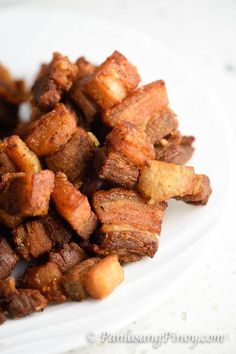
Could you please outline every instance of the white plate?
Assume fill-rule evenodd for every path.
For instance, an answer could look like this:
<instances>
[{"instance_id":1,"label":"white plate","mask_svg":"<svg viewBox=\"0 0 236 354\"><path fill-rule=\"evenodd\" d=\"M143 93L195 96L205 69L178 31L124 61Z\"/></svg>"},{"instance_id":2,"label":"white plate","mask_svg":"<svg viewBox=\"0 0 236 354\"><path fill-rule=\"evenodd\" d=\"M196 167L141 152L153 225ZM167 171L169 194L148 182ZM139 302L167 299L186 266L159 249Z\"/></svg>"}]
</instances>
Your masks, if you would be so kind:
<instances>
[{"instance_id":1,"label":"white plate","mask_svg":"<svg viewBox=\"0 0 236 354\"><path fill-rule=\"evenodd\" d=\"M199 173L205 173L210 176L214 193L206 207L197 207L174 201L170 202L165 217L159 251L155 258L125 266L125 282L110 296L101 302L89 300L81 303L69 303L50 307L43 312L17 321L9 321L0 327L0 352L9 353L59 353L85 344L84 334L89 331L113 330L124 326L164 300L185 278L193 261L197 259L202 246L206 241L223 211L229 181L224 178L230 175L229 166L229 135L227 131L227 122L217 101L199 78L186 68L178 58L160 45L157 41L130 30L114 27L111 23L102 22L95 18L83 17L78 14L48 13L17 10L3 11L0 16L0 59L10 67L14 74L30 79L35 73L40 63L49 60L53 51L59 51L68 55L73 60L82 54L94 62L100 63L115 49L120 50L138 67L145 83L161 78L166 81L171 107L178 113L181 131L196 136L196 151L191 162Z\"/></svg>"}]
</instances>

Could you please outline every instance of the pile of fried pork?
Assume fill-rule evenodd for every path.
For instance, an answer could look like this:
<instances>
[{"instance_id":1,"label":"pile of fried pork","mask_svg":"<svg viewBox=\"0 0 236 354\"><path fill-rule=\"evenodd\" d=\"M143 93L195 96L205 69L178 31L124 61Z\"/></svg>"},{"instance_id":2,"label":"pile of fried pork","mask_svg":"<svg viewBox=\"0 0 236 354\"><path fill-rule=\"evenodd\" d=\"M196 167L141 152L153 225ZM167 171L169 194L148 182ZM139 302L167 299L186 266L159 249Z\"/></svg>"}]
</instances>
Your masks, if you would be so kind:
<instances>
[{"instance_id":1,"label":"pile of fried pork","mask_svg":"<svg viewBox=\"0 0 236 354\"><path fill-rule=\"evenodd\" d=\"M176 115L169 105L165 82L158 80L144 86L140 85L141 78L136 68L120 52L116 51L99 66L95 66L82 57L74 63L59 53L54 53L50 63L42 65L29 93L26 89L23 80L14 80L6 68L0 64L0 305L0 324L8 318L19 318L44 309L49 303L62 303L68 301L80 301L88 297L102 299L112 292L123 280L123 264L154 256L158 248L162 223L168 199L173 198L189 203L205 205L211 193L210 181L206 175L195 173L194 168L184 165L192 157L194 137L180 134ZM20 105L27 101L32 109L29 122L21 123L19 116ZM13 277L15 267L19 261L24 265L24 272L18 277Z\"/></svg>"}]
</instances>

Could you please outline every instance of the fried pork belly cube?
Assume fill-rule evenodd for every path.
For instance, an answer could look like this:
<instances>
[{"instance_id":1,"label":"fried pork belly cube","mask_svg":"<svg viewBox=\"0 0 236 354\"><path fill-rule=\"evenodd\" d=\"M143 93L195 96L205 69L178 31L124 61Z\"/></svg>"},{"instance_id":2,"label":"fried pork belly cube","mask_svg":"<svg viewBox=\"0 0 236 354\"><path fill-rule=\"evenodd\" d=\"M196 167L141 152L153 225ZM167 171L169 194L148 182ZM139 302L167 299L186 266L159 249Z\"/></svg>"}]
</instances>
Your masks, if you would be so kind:
<instances>
[{"instance_id":1,"label":"fried pork belly cube","mask_svg":"<svg viewBox=\"0 0 236 354\"><path fill-rule=\"evenodd\" d=\"M96 67L88 61L87 61L85 57L82 56L77 59L76 63L75 63L78 69L78 73L77 74L76 79L80 79L85 76L89 75L93 73Z\"/></svg>"},{"instance_id":2,"label":"fried pork belly cube","mask_svg":"<svg viewBox=\"0 0 236 354\"><path fill-rule=\"evenodd\" d=\"M64 289L66 293L69 298L75 301L80 301L88 297L88 295L85 289L84 282L85 277L87 272L95 265L100 261L100 258L96 257L97 258L89 258L80 263L76 265L72 268L63 276L62 280L62 284Z\"/></svg>"},{"instance_id":3,"label":"fried pork belly cube","mask_svg":"<svg viewBox=\"0 0 236 354\"><path fill-rule=\"evenodd\" d=\"M18 260L18 257L9 244L6 239L1 236L0 237L0 280L6 279L9 275L10 276Z\"/></svg>"},{"instance_id":4,"label":"fried pork belly cube","mask_svg":"<svg viewBox=\"0 0 236 354\"><path fill-rule=\"evenodd\" d=\"M123 121L127 121L132 122L145 131L148 121L164 109L168 105L168 101L166 89L164 81L159 80L144 86L128 95L122 102L109 109L105 110L103 114L103 120L106 125L113 127L118 123Z\"/></svg>"},{"instance_id":5,"label":"fried pork belly cube","mask_svg":"<svg viewBox=\"0 0 236 354\"><path fill-rule=\"evenodd\" d=\"M5 147L5 151L8 156L17 168L18 173L19 172L29 172L36 173L41 171L41 167L40 162L38 158L33 151L30 150L25 143L21 140L19 136L15 135L13 135L9 137L4 139ZM8 171L6 172L10 172L12 171Z\"/></svg>"},{"instance_id":6,"label":"fried pork belly cube","mask_svg":"<svg viewBox=\"0 0 236 354\"><path fill-rule=\"evenodd\" d=\"M191 193L193 189L195 176L194 170L192 167L182 166L178 165L155 160L150 163L150 166L145 167L141 169L138 185L138 190L146 197L154 200L159 202L167 200L174 197L182 197Z\"/></svg>"},{"instance_id":7,"label":"fried pork belly cube","mask_svg":"<svg viewBox=\"0 0 236 354\"><path fill-rule=\"evenodd\" d=\"M37 289L46 297L49 302L55 302L59 303L67 300L60 283L61 283L62 274L58 267L56 263L52 262L48 262L38 266L34 266L28 267L23 275L19 280L19 286L24 288Z\"/></svg>"},{"instance_id":8,"label":"fried pork belly cube","mask_svg":"<svg viewBox=\"0 0 236 354\"><path fill-rule=\"evenodd\" d=\"M0 222L2 223L6 226L10 228L13 228L17 226L22 223L23 219L22 217L18 216L14 216L7 213L2 209L0 209Z\"/></svg>"},{"instance_id":9,"label":"fried pork belly cube","mask_svg":"<svg viewBox=\"0 0 236 354\"><path fill-rule=\"evenodd\" d=\"M15 281L13 278L9 278L4 281L0 281L0 286L2 294L0 290L0 297L3 304L4 311L7 316L13 318L18 318L27 316L34 312L41 311L47 306L47 300L38 290L28 289L15 289Z\"/></svg>"},{"instance_id":10,"label":"fried pork belly cube","mask_svg":"<svg viewBox=\"0 0 236 354\"><path fill-rule=\"evenodd\" d=\"M11 318L19 318L27 316L35 312L38 312L43 310L47 305L47 300L40 292L40 291L32 289L18 289L18 294L12 297L9 303L7 304L6 309L7 312Z\"/></svg>"},{"instance_id":11,"label":"fried pork belly cube","mask_svg":"<svg viewBox=\"0 0 236 354\"><path fill-rule=\"evenodd\" d=\"M36 220L28 221L18 226L12 230L13 238L17 252L22 258L26 260L30 260L31 258L35 258L43 254L48 252L52 249L53 245L52 241L46 232L45 228L43 224L40 219Z\"/></svg>"},{"instance_id":12,"label":"fried pork belly cube","mask_svg":"<svg viewBox=\"0 0 236 354\"><path fill-rule=\"evenodd\" d=\"M159 112L152 117L147 123L145 131L152 144L154 144L158 143L161 139L174 131L178 128L178 123L176 115L170 108L166 107L160 112Z\"/></svg>"},{"instance_id":13,"label":"fried pork belly cube","mask_svg":"<svg viewBox=\"0 0 236 354\"><path fill-rule=\"evenodd\" d=\"M201 174L195 176L193 188L191 194L185 195L184 197L180 198L186 202L194 204L206 205L210 196L212 192L211 186L210 185L210 181L208 176Z\"/></svg>"},{"instance_id":14,"label":"fried pork belly cube","mask_svg":"<svg viewBox=\"0 0 236 354\"><path fill-rule=\"evenodd\" d=\"M106 139L106 146L111 150L121 154L125 158L131 163L137 167L141 167L145 165L150 160L155 159L155 153L154 148L147 137L145 132L143 131L134 124L129 122L124 121L117 124L107 136Z\"/></svg>"},{"instance_id":15,"label":"fried pork belly cube","mask_svg":"<svg viewBox=\"0 0 236 354\"><path fill-rule=\"evenodd\" d=\"M75 132L72 136L70 140L57 152L46 159L46 163L48 168L54 172L58 172L60 171L65 173L70 181L77 179L82 179L86 170L92 159L94 151L94 145L92 140L89 134L82 128L78 127Z\"/></svg>"},{"instance_id":16,"label":"fried pork belly cube","mask_svg":"<svg viewBox=\"0 0 236 354\"><path fill-rule=\"evenodd\" d=\"M38 123L33 131L29 135L26 140L26 144L28 145L30 149L34 151L39 157L47 155L51 155L60 150L69 140L72 136L76 129L76 117L74 113L67 108L64 104L60 103L61 104L56 105L55 109L44 115L39 119Z\"/></svg>"},{"instance_id":17,"label":"fried pork belly cube","mask_svg":"<svg viewBox=\"0 0 236 354\"><path fill-rule=\"evenodd\" d=\"M6 174L4 175L0 184L0 207L7 213L14 216L31 216L44 215L48 213L49 204L51 193L53 189L54 183L54 173L48 170L45 170L35 174L29 173L22 173Z\"/></svg>"},{"instance_id":18,"label":"fried pork belly cube","mask_svg":"<svg viewBox=\"0 0 236 354\"><path fill-rule=\"evenodd\" d=\"M192 144L194 142L195 138L191 136L181 136L179 132L173 132L173 133L164 138L160 140L158 144L155 146L156 160L159 160L176 164L182 165L186 163L191 157L194 151Z\"/></svg>"},{"instance_id":19,"label":"fried pork belly cube","mask_svg":"<svg viewBox=\"0 0 236 354\"><path fill-rule=\"evenodd\" d=\"M164 213L166 207L166 203L150 203L135 191L121 188L115 188L105 191L98 191L94 194L93 201L93 206L100 222L104 224L127 225L131 226L140 230L149 231L155 233L160 234L162 221Z\"/></svg>"},{"instance_id":20,"label":"fried pork belly cube","mask_svg":"<svg viewBox=\"0 0 236 354\"><path fill-rule=\"evenodd\" d=\"M130 92L135 89L140 81L140 77L136 69L122 54L116 51L110 56L103 63L94 70L89 79L85 84L84 87L85 92L103 109L107 109L111 107L116 104L120 103L128 94Z\"/></svg>"},{"instance_id":21,"label":"fried pork belly cube","mask_svg":"<svg viewBox=\"0 0 236 354\"><path fill-rule=\"evenodd\" d=\"M115 185L121 186L125 188L133 188L138 180L139 174L139 169L118 153L110 151L106 149L97 149L95 156L95 168L99 177L100 178L110 182Z\"/></svg>"},{"instance_id":22,"label":"fried pork belly cube","mask_svg":"<svg viewBox=\"0 0 236 354\"><path fill-rule=\"evenodd\" d=\"M84 281L85 288L88 294L92 297L96 299L102 299L108 296L124 279L124 274L123 269L119 263L117 255L109 255L97 263L85 274Z\"/></svg>"},{"instance_id":23,"label":"fried pork belly cube","mask_svg":"<svg viewBox=\"0 0 236 354\"><path fill-rule=\"evenodd\" d=\"M159 243L159 238L157 233L146 231L141 230L137 228L127 225L103 224L98 233L99 235L97 240L97 244L91 244L90 248L96 255L101 256L105 256L111 254L116 254L121 262L131 262L139 260L144 256L153 257L157 251Z\"/></svg>"},{"instance_id":24,"label":"fried pork belly cube","mask_svg":"<svg viewBox=\"0 0 236 354\"><path fill-rule=\"evenodd\" d=\"M56 263L61 272L64 273L77 264L81 262L87 258L88 257L85 252L80 246L75 243L71 242L72 243L65 243L59 250L50 252L49 256L49 260L52 262Z\"/></svg>"},{"instance_id":25,"label":"fried pork belly cube","mask_svg":"<svg viewBox=\"0 0 236 354\"><path fill-rule=\"evenodd\" d=\"M35 83L32 88L32 92L34 100L39 107L45 110L52 109L60 100L63 92L68 91L71 87L78 73L77 65L73 64L69 61L68 57L64 56L59 53L54 53L52 61L47 65L43 65L41 68Z\"/></svg>"},{"instance_id":26,"label":"fried pork belly cube","mask_svg":"<svg viewBox=\"0 0 236 354\"><path fill-rule=\"evenodd\" d=\"M45 228L47 234L53 242L53 243L58 245L62 245L69 242L72 236L73 232L68 227L68 225L54 210L50 209L48 214L44 216L40 217L40 220L43 224Z\"/></svg>"},{"instance_id":27,"label":"fried pork belly cube","mask_svg":"<svg viewBox=\"0 0 236 354\"><path fill-rule=\"evenodd\" d=\"M72 227L83 239L88 239L89 237L95 229L97 224L97 219L95 215L91 210L87 197L80 193L68 180L64 173L60 172L56 174L54 190L53 189L52 197L55 204L56 208L59 213Z\"/></svg>"},{"instance_id":28,"label":"fried pork belly cube","mask_svg":"<svg viewBox=\"0 0 236 354\"><path fill-rule=\"evenodd\" d=\"M99 109L97 105L84 91L84 85L88 79L87 76L75 81L69 93L71 98L76 105L81 109L86 119L86 121L90 123L94 121L95 118L99 112Z\"/></svg>"}]
</instances>

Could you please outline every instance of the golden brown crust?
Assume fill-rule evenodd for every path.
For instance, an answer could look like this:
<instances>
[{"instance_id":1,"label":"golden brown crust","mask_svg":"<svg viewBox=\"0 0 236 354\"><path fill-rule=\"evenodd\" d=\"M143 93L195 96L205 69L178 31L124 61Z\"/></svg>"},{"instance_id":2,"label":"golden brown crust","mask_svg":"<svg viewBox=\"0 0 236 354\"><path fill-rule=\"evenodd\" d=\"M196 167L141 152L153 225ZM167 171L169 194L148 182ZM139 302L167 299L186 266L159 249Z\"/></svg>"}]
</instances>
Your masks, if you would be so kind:
<instances>
[{"instance_id":1,"label":"golden brown crust","mask_svg":"<svg viewBox=\"0 0 236 354\"><path fill-rule=\"evenodd\" d=\"M48 262L44 264L39 266L34 266L28 267L23 275L19 280L19 284L21 287L39 290L48 300L50 302L62 302L66 301L66 297L60 284L62 276L62 274L59 269L56 263L52 262Z\"/></svg>"},{"instance_id":2,"label":"golden brown crust","mask_svg":"<svg viewBox=\"0 0 236 354\"><path fill-rule=\"evenodd\" d=\"M99 178L106 180L110 182L114 185L121 186L125 188L133 188L138 180L139 172L139 168L130 163L123 157L118 153L110 151L110 152L105 149L100 149L96 151L95 160L95 167Z\"/></svg>"},{"instance_id":3,"label":"golden brown crust","mask_svg":"<svg viewBox=\"0 0 236 354\"><path fill-rule=\"evenodd\" d=\"M149 160L155 159L155 153L154 148L147 137L146 133L132 123L125 121L118 123L106 137L106 145L111 151L115 151L122 155L130 163L138 167L141 167L147 164Z\"/></svg>"},{"instance_id":4,"label":"golden brown crust","mask_svg":"<svg viewBox=\"0 0 236 354\"><path fill-rule=\"evenodd\" d=\"M99 262L100 258L96 257L97 258L90 258L75 266L64 275L62 280L62 284L67 295L71 299L76 301L80 301L88 297L88 295L85 289L84 282L84 278L89 270L91 268L97 263Z\"/></svg>"},{"instance_id":5,"label":"golden brown crust","mask_svg":"<svg viewBox=\"0 0 236 354\"><path fill-rule=\"evenodd\" d=\"M73 112L70 111L64 104L60 103L61 104L56 105L55 109L48 113L44 115L39 119L38 123L33 131L29 135L26 140L26 144L39 156L51 155L61 149L69 140L72 136L76 130L76 118Z\"/></svg>"},{"instance_id":6,"label":"golden brown crust","mask_svg":"<svg viewBox=\"0 0 236 354\"><path fill-rule=\"evenodd\" d=\"M88 239L96 227L97 221L95 214L91 210L87 197L81 194L68 180L65 174L60 172L56 174L55 183L54 189L52 195L53 200L58 211L61 215L83 239Z\"/></svg>"},{"instance_id":7,"label":"golden brown crust","mask_svg":"<svg viewBox=\"0 0 236 354\"><path fill-rule=\"evenodd\" d=\"M74 83L70 91L70 96L73 101L82 111L86 119L89 123L93 122L99 111L99 109L97 105L84 91L84 85L87 79L87 77L83 77L85 78L80 79Z\"/></svg>"},{"instance_id":8,"label":"golden brown crust","mask_svg":"<svg viewBox=\"0 0 236 354\"><path fill-rule=\"evenodd\" d=\"M60 249L50 252L49 257L49 261L56 263L61 272L64 273L77 264L83 261L88 257L83 249L73 242L69 243L65 243Z\"/></svg>"},{"instance_id":9,"label":"golden brown crust","mask_svg":"<svg viewBox=\"0 0 236 354\"><path fill-rule=\"evenodd\" d=\"M138 229L155 233L160 234L162 221L164 213L166 207L166 203L159 203L152 204L140 196L136 191L119 188L115 188L107 191L99 191L94 194L93 201L93 206L100 222L105 224L128 225L138 228Z\"/></svg>"},{"instance_id":10,"label":"golden brown crust","mask_svg":"<svg viewBox=\"0 0 236 354\"><path fill-rule=\"evenodd\" d=\"M136 87L140 81L140 77L136 69L122 54L117 51L115 51L112 55L105 60L102 64L95 69L88 79L84 85L84 90L102 109L106 109L111 107L116 104L120 103L127 95L131 91L136 88Z\"/></svg>"},{"instance_id":11,"label":"golden brown crust","mask_svg":"<svg viewBox=\"0 0 236 354\"><path fill-rule=\"evenodd\" d=\"M41 166L40 162L38 158L33 151L30 150L25 143L21 140L19 136L15 135L13 135L9 137L4 139L5 149L5 151L8 156L12 161L15 166L17 166L17 171L20 172L27 172L36 173L41 171ZM10 172L12 171L8 171L6 172Z\"/></svg>"},{"instance_id":12,"label":"golden brown crust","mask_svg":"<svg viewBox=\"0 0 236 354\"><path fill-rule=\"evenodd\" d=\"M4 314L6 319L6 316L14 319L23 317L29 315L34 312L38 311L42 311L47 305L47 301L45 297L37 290L29 289L16 289L15 282L14 278L7 278L6 280L0 281L0 301L2 305L1 310Z\"/></svg>"},{"instance_id":13,"label":"golden brown crust","mask_svg":"<svg viewBox=\"0 0 236 354\"><path fill-rule=\"evenodd\" d=\"M43 225L48 236L50 237L54 244L57 244L62 245L65 243L69 242L73 234L73 230L72 230L68 227L69 225L52 209L50 209L48 214L39 218Z\"/></svg>"},{"instance_id":14,"label":"golden brown crust","mask_svg":"<svg viewBox=\"0 0 236 354\"><path fill-rule=\"evenodd\" d=\"M209 198L212 192L211 186L210 184L210 180L208 176L201 174L202 175L197 175L195 176L193 188L191 193L180 198L186 202L190 203L203 205L207 204Z\"/></svg>"},{"instance_id":15,"label":"golden brown crust","mask_svg":"<svg viewBox=\"0 0 236 354\"><path fill-rule=\"evenodd\" d=\"M144 256L153 257L157 251L159 243L159 239L157 234L146 231L141 230L138 228L132 227L129 225L121 225L103 224L99 231L99 236L97 242L97 244L93 244L90 246L92 251L99 256L105 256L111 254L116 254L121 262L131 262L139 260Z\"/></svg>"},{"instance_id":16,"label":"golden brown crust","mask_svg":"<svg viewBox=\"0 0 236 354\"><path fill-rule=\"evenodd\" d=\"M50 170L45 170L35 174L29 173L21 173L9 174L5 174L0 185L0 207L7 213L14 216L31 216L44 215L48 212L50 196L53 189L54 183L54 175Z\"/></svg>"},{"instance_id":17,"label":"golden brown crust","mask_svg":"<svg viewBox=\"0 0 236 354\"><path fill-rule=\"evenodd\" d=\"M62 55L59 53L54 53L52 61L47 65L42 65L35 83L32 88L32 92L34 100L39 107L45 110L51 109L60 101L63 91L68 91L71 87L77 75L78 71L77 65L71 63L67 57Z\"/></svg>"},{"instance_id":18,"label":"golden brown crust","mask_svg":"<svg viewBox=\"0 0 236 354\"><path fill-rule=\"evenodd\" d=\"M0 236L0 280L6 279L9 275L10 276L18 260L18 257L6 239Z\"/></svg>"},{"instance_id":19,"label":"golden brown crust","mask_svg":"<svg viewBox=\"0 0 236 354\"><path fill-rule=\"evenodd\" d=\"M70 140L60 150L49 157L46 160L47 167L54 172L58 172L60 171L66 174L69 180L72 181L76 179L83 179L86 170L91 162L93 156L94 150L94 146L92 140L86 131L82 128L78 127L75 132L72 136Z\"/></svg>"},{"instance_id":20,"label":"golden brown crust","mask_svg":"<svg viewBox=\"0 0 236 354\"><path fill-rule=\"evenodd\" d=\"M194 151L192 144L194 142L195 138L191 136L183 136L178 132L173 132L159 141L159 143L155 146L156 160L159 160L171 163L182 165L186 163L191 157Z\"/></svg>"},{"instance_id":21,"label":"golden brown crust","mask_svg":"<svg viewBox=\"0 0 236 354\"><path fill-rule=\"evenodd\" d=\"M155 144L159 142L162 138L176 130L178 126L178 123L176 115L170 108L166 107L165 108L153 116L148 122L145 129L147 135L150 140L151 143Z\"/></svg>"},{"instance_id":22,"label":"golden brown crust","mask_svg":"<svg viewBox=\"0 0 236 354\"><path fill-rule=\"evenodd\" d=\"M146 129L147 122L155 115L165 108L168 104L168 100L164 81L160 80L144 86L128 95L122 102L107 110L103 114L103 120L106 125L113 127L118 123L122 121L127 121L131 122L135 124L139 127L144 130Z\"/></svg>"},{"instance_id":23,"label":"golden brown crust","mask_svg":"<svg viewBox=\"0 0 236 354\"><path fill-rule=\"evenodd\" d=\"M32 257L35 258L50 251L53 247L53 243L52 241L46 232L43 224L40 219L36 220L28 221L18 226L12 230L13 238L17 252L22 258L29 261Z\"/></svg>"}]
</instances>

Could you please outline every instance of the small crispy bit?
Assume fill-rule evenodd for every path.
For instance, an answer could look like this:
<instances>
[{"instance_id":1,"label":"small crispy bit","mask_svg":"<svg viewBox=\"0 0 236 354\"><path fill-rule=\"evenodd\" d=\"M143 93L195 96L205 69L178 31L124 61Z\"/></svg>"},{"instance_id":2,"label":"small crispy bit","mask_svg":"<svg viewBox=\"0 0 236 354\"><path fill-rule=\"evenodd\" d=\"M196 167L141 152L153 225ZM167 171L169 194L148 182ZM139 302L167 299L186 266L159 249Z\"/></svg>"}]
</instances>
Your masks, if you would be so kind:
<instances>
[{"instance_id":1,"label":"small crispy bit","mask_svg":"<svg viewBox=\"0 0 236 354\"><path fill-rule=\"evenodd\" d=\"M0 280L0 303L1 303L5 302L3 301L9 299L13 296L17 294L17 290L15 286L15 279L12 277L7 277L6 279L2 280Z\"/></svg>"},{"instance_id":2,"label":"small crispy bit","mask_svg":"<svg viewBox=\"0 0 236 354\"><path fill-rule=\"evenodd\" d=\"M18 226L12 230L13 238L16 248L17 253L25 260L30 260L31 257L35 258L43 254L48 252L52 249L53 243L52 241L46 232L43 224L40 219L36 220L28 221Z\"/></svg>"},{"instance_id":3,"label":"small crispy bit","mask_svg":"<svg viewBox=\"0 0 236 354\"><path fill-rule=\"evenodd\" d=\"M85 59L86 58L82 56L77 59L76 63L75 63L78 69L78 73L77 74L76 79L79 79L87 75L92 74L96 67Z\"/></svg>"},{"instance_id":4,"label":"small crispy bit","mask_svg":"<svg viewBox=\"0 0 236 354\"><path fill-rule=\"evenodd\" d=\"M137 181L139 174L139 168L130 163L118 153L114 152L110 152L105 149L98 149L95 156L95 167L98 174L99 178L106 180L114 184L127 188L133 188Z\"/></svg>"},{"instance_id":5,"label":"small crispy bit","mask_svg":"<svg viewBox=\"0 0 236 354\"><path fill-rule=\"evenodd\" d=\"M163 201L173 197L181 197L190 194L193 189L195 175L193 167L182 166L164 162L160 161L152 161L149 166L141 169L138 185L139 190L144 196L157 201Z\"/></svg>"},{"instance_id":6,"label":"small crispy bit","mask_svg":"<svg viewBox=\"0 0 236 354\"><path fill-rule=\"evenodd\" d=\"M80 193L68 180L65 174L60 172L56 174L55 182L55 186L52 195L55 204L57 209L61 216L65 218L73 228L83 239L88 239L94 230L97 224L97 220L95 214L91 210L87 197Z\"/></svg>"},{"instance_id":7,"label":"small crispy bit","mask_svg":"<svg viewBox=\"0 0 236 354\"><path fill-rule=\"evenodd\" d=\"M24 81L22 80L14 80L11 75L7 68L0 64L0 98L1 98L5 101L10 103L14 105L17 105L21 103L25 100L25 88Z\"/></svg>"},{"instance_id":8,"label":"small crispy bit","mask_svg":"<svg viewBox=\"0 0 236 354\"><path fill-rule=\"evenodd\" d=\"M33 151L30 150L25 143L21 140L19 136L15 135L13 135L9 137L4 139L5 145L5 151L8 156L13 162L15 166L17 166L18 173L19 172L29 172L36 173L41 171L41 167L40 162L38 158ZM8 171L6 172L10 172L12 171Z\"/></svg>"},{"instance_id":9,"label":"small crispy bit","mask_svg":"<svg viewBox=\"0 0 236 354\"><path fill-rule=\"evenodd\" d=\"M210 185L210 181L208 176L201 174L199 175L195 175L194 183L193 188L191 193L181 198L183 200L189 203L198 204L204 205L207 204L209 198L212 192L211 186Z\"/></svg>"},{"instance_id":10,"label":"small crispy bit","mask_svg":"<svg viewBox=\"0 0 236 354\"><path fill-rule=\"evenodd\" d=\"M40 108L45 109L52 109L60 100L63 92L69 90L72 84L78 73L78 69L76 65L71 63L67 57L63 56L59 53L54 53L52 61L47 65L43 65L41 68L35 83L32 88L33 97L36 103Z\"/></svg>"},{"instance_id":11,"label":"small crispy bit","mask_svg":"<svg viewBox=\"0 0 236 354\"><path fill-rule=\"evenodd\" d=\"M52 109L60 101L62 94L62 89L57 87L57 86L54 81L46 76L43 75L38 77L34 85L33 84L32 91L33 97L36 103L41 109L45 110Z\"/></svg>"},{"instance_id":12,"label":"small crispy bit","mask_svg":"<svg viewBox=\"0 0 236 354\"><path fill-rule=\"evenodd\" d=\"M65 146L60 150L46 159L46 163L48 168L54 172L58 172L60 171L65 173L70 181L72 181L75 179L82 179L84 175L89 164L91 164L92 156L93 158L94 148L93 142L88 133L82 128L78 127L75 132Z\"/></svg>"},{"instance_id":13,"label":"small crispy bit","mask_svg":"<svg viewBox=\"0 0 236 354\"><path fill-rule=\"evenodd\" d=\"M57 264L58 267L62 273L64 273L77 264L88 258L88 257L82 248L80 247L75 243L71 242L72 243L65 243L59 250L50 252L49 256L49 260Z\"/></svg>"},{"instance_id":14,"label":"small crispy bit","mask_svg":"<svg viewBox=\"0 0 236 354\"><path fill-rule=\"evenodd\" d=\"M18 260L18 257L9 244L6 239L0 236L0 280L6 279L9 275L10 276Z\"/></svg>"},{"instance_id":15,"label":"small crispy bit","mask_svg":"<svg viewBox=\"0 0 236 354\"><path fill-rule=\"evenodd\" d=\"M4 175L0 184L0 207L7 213L14 216L31 216L44 215L48 212L50 196L53 189L54 183L54 175L50 170L45 170L35 174L29 173L20 173L8 174Z\"/></svg>"},{"instance_id":16,"label":"small crispy bit","mask_svg":"<svg viewBox=\"0 0 236 354\"><path fill-rule=\"evenodd\" d=\"M160 234L161 230L161 226L165 208L166 208L166 203L149 203L141 196L137 192L120 188L115 188L107 191L99 191L94 194L93 201L93 206L100 222L106 224L125 225L129 225L139 229L155 233Z\"/></svg>"},{"instance_id":17,"label":"small crispy bit","mask_svg":"<svg viewBox=\"0 0 236 354\"><path fill-rule=\"evenodd\" d=\"M66 293L69 297L70 298L75 301L80 301L88 297L88 295L85 289L84 284L84 279L89 269L99 262L100 258L96 257L98 258L90 258L76 265L63 276L62 283Z\"/></svg>"},{"instance_id":18,"label":"small crispy bit","mask_svg":"<svg viewBox=\"0 0 236 354\"><path fill-rule=\"evenodd\" d=\"M166 107L160 112L159 112L152 117L148 122L146 126L146 133L152 143L155 144L162 138L176 130L178 126L178 123L176 115L170 108Z\"/></svg>"},{"instance_id":19,"label":"small crispy bit","mask_svg":"<svg viewBox=\"0 0 236 354\"><path fill-rule=\"evenodd\" d=\"M194 142L195 138L191 136L181 136L179 132L174 132L163 139L162 138L159 142L155 147L156 159L159 160L176 164L182 165L186 163L191 157L194 151L192 144ZM163 141L165 142L163 145Z\"/></svg>"},{"instance_id":20,"label":"small crispy bit","mask_svg":"<svg viewBox=\"0 0 236 354\"><path fill-rule=\"evenodd\" d=\"M48 262L39 266L34 266L28 267L23 275L19 280L19 284L21 287L39 290L48 300L50 302L58 302L58 303L66 301L66 297L60 284L61 280L62 274L58 267L56 263L52 262Z\"/></svg>"},{"instance_id":21,"label":"small crispy bit","mask_svg":"<svg viewBox=\"0 0 236 354\"><path fill-rule=\"evenodd\" d=\"M14 163L9 157L6 152L6 145L4 141L0 141L0 176L6 173L12 173L17 172L17 168Z\"/></svg>"},{"instance_id":22,"label":"small crispy bit","mask_svg":"<svg viewBox=\"0 0 236 354\"><path fill-rule=\"evenodd\" d=\"M18 318L27 316L33 313L34 312L42 311L47 305L47 299L39 292L41 291L30 289L18 289L18 294L12 297L10 301L6 306L6 310L10 317L14 318Z\"/></svg>"},{"instance_id":23,"label":"small crispy bit","mask_svg":"<svg viewBox=\"0 0 236 354\"><path fill-rule=\"evenodd\" d=\"M117 51L115 51L112 55L105 60L102 64L95 69L85 84L84 87L85 92L90 95L93 99L102 109L106 109L111 107L114 105L119 103L126 97L128 93L135 89L140 81L140 77L136 69L122 54Z\"/></svg>"},{"instance_id":24,"label":"small crispy bit","mask_svg":"<svg viewBox=\"0 0 236 354\"><path fill-rule=\"evenodd\" d=\"M123 269L120 265L117 255L110 255L103 259L97 263L91 268L87 272L84 277L84 282L85 288L88 294L92 297L98 299L102 299L109 295L124 279L124 274Z\"/></svg>"},{"instance_id":25,"label":"small crispy bit","mask_svg":"<svg viewBox=\"0 0 236 354\"><path fill-rule=\"evenodd\" d=\"M152 117L156 115L166 107L168 103L168 100L164 81L160 80L149 84L133 92L129 95L119 104L111 108L106 110L103 114L103 119L104 123L111 127L113 127L118 123L122 121L127 121L132 122L145 131L147 123Z\"/></svg>"},{"instance_id":26,"label":"small crispy bit","mask_svg":"<svg viewBox=\"0 0 236 354\"><path fill-rule=\"evenodd\" d=\"M90 246L92 251L99 256L105 256L111 254L116 254L121 262L130 262L140 260L144 256L153 257L158 249L159 241L158 234L147 231L144 231L129 225L123 225L103 224L99 231L99 236L97 242L97 244L93 244Z\"/></svg>"},{"instance_id":27,"label":"small crispy bit","mask_svg":"<svg viewBox=\"0 0 236 354\"><path fill-rule=\"evenodd\" d=\"M33 131L29 135L26 140L26 144L39 156L50 155L56 152L62 148L68 141L72 136L76 129L76 118L73 112L70 111L64 104L60 103L61 104L56 105L55 109L48 113L44 115L39 119L38 123Z\"/></svg>"},{"instance_id":28,"label":"small crispy bit","mask_svg":"<svg viewBox=\"0 0 236 354\"><path fill-rule=\"evenodd\" d=\"M37 290L29 289L15 289L15 282L14 278L9 278L3 281L0 281L0 301L4 310L5 315L12 318L18 318L23 317L29 315L34 312L41 311L47 306L47 301L45 297Z\"/></svg>"},{"instance_id":29,"label":"small crispy bit","mask_svg":"<svg viewBox=\"0 0 236 354\"><path fill-rule=\"evenodd\" d=\"M145 132L144 132L135 125L129 122L124 121L117 124L107 136L106 139L106 144L111 150L119 153L131 163L137 167L141 167L145 165L149 160L155 159L155 153L154 148L147 137Z\"/></svg>"}]
</instances>

